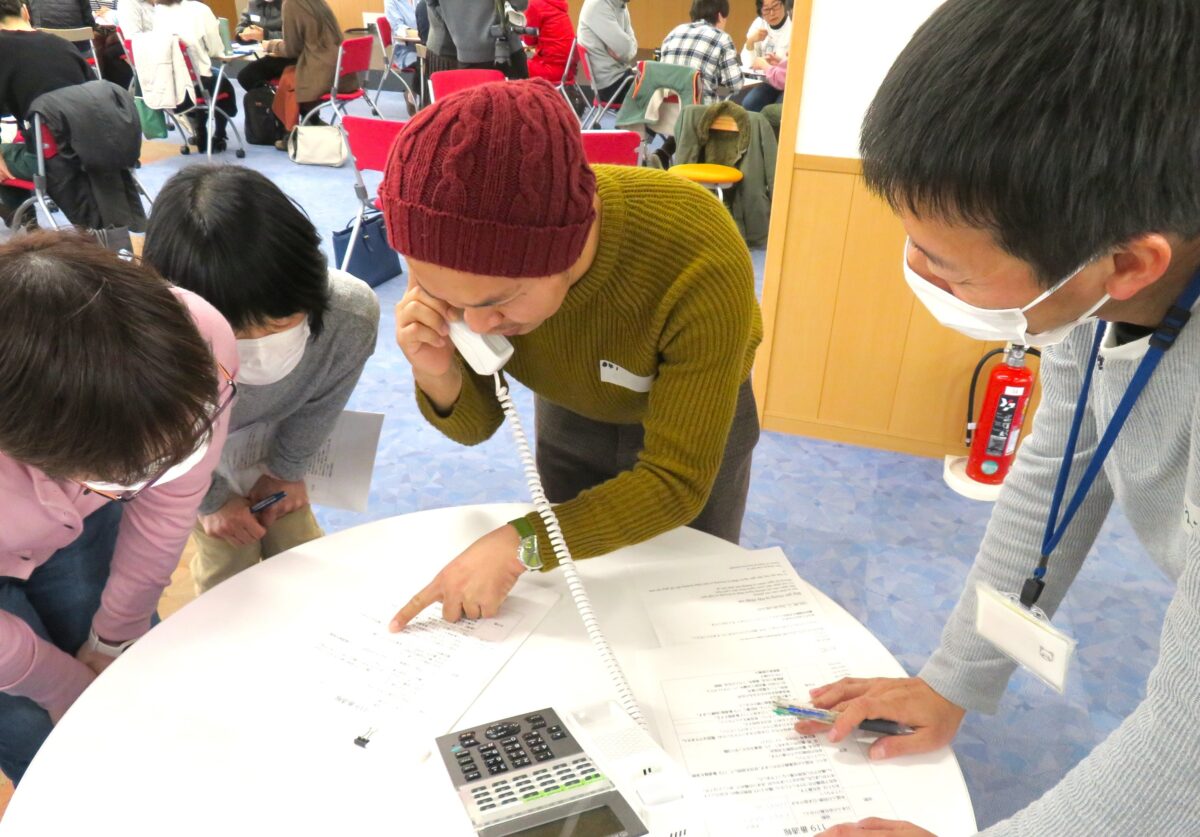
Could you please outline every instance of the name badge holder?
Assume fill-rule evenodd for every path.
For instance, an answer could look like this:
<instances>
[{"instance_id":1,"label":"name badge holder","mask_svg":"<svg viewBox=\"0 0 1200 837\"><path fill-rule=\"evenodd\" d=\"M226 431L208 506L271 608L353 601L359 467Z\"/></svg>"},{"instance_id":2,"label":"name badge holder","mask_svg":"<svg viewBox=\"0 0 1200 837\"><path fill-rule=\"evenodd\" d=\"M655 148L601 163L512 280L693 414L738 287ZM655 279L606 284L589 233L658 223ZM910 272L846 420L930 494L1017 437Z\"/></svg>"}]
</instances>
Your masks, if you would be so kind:
<instances>
[{"instance_id":1,"label":"name badge holder","mask_svg":"<svg viewBox=\"0 0 1200 837\"><path fill-rule=\"evenodd\" d=\"M1060 693L1064 691L1067 671L1077 642L1053 626L1046 614L1035 605L1044 588L1050 556L1061 540L1089 492L1122 428L1165 353L1174 343L1190 317L1192 308L1200 297L1200 271L1197 271L1150 339L1150 346L1138 366L1060 520L1059 516L1076 450L1104 331L1103 322L1097 325L1082 389L1077 404L1051 504L1039 561L1018 595L1002 593L982 582L977 585L976 631L998 650Z\"/></svg>"}]
</instances>

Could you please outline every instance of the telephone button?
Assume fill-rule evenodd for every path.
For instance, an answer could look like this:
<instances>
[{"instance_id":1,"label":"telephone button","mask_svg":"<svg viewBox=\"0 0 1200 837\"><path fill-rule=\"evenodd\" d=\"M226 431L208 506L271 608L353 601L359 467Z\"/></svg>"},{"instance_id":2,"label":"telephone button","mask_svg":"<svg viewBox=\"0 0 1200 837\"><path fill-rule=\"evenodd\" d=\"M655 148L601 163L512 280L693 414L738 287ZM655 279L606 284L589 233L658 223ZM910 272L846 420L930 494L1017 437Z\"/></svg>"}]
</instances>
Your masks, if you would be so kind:
<instances>
[{"instance_id":1,"label":"telephone button","mask_svg":"<svg viewBox=\"0 0 1200 837\"><path fill-rule=\"evenodd\" d=\"M472 770L465 773L464 778L468 781L473 781L477 780L482 777L478 770Z\"/></svg>"},{"instance_id":2,"label":"telephone button","mask_svg":"<svg viewBox=\"0 0 1200 837\"><path fill-rule=\"evenodd\" d=\"M485 731L485 737L490 740L495 740L505 738L516 734L521 731L520 725L512 722L504 722L491 725Z\"/></svg>"}]
</instances>

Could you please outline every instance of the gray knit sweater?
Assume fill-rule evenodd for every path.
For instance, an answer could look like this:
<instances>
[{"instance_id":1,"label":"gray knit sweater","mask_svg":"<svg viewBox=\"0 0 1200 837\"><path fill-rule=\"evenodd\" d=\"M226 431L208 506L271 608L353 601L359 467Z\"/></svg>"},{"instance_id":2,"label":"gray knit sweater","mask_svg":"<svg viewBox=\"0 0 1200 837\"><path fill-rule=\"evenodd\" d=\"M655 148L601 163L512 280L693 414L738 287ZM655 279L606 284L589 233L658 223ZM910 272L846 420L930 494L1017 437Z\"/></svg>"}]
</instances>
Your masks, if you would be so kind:
<instances>
[{"instance_id":1,"label":"gray knit sweater","mask_svg":"<svg viewBox=\"0 0 1200 837\"><path fill-rule=\"evenodd\" d=\"M488 32L496 19L496 8L494 0L438 0L437 5L430 10L431 32L427 46L433 52L448 57L456 57L459 62L466 64L491 63L495 56L495 41ZM509 34L510 52L515 52L523 48L520 36ZM514 10L522 12L528 7L528 0L507 0ZM450 43L445 42L445 35L449 35ZM451 46L455 52L450 53Z\"/></svg>"},{"instance_id":2,"label":"gray knit sweater","mask_svg":"<svg viewBox=\"0 0 1200 837\"><path fill-rule=\"evenodd\" d=\"M1168 351L1133 411L1077 517L1050 560L1046 589L1038 603L1050 614L1059 606L1095 539L1115 497L1150 556L1178 586L1163 623L1159 659L1148 680L1145 698L1114 732L1043 797L984 834L1059 837L1071 835L1200 835L1200 729L1192 722L1200 697L1200 535L1194 528L1200 501L1200 422L1196 419L1200 386L1200 316L1184 330L1175 347ZM974 631L975 583L984 579L1001 591L1018 592L1037 559L1053 491L1094 333L1091 326L1077 328L1061 346L1046 350L1042 360L1043 400L1035 419L1034 432L1022 448L997 503L964 592L945 629L940 646L920 674L937 692L967 709L994 712L1014 666ZM1117 347L1110 327L1102 347L1067 496L1082 473L1148 345L1148 338Z\"/></svg>"},{"instance_id":3,"label":"gray knit sweater","mask_svg":"<svg viewBox=\"0 0 1200 837\"><path fill-rule=\"evenodd\" d=\"M363 281L337 270L329 270L331 301L323 320L323 330L319 337L311 338L299 365L283 379L273 384L261 386L239 385L238 399L233 409L229 432L260 422L279 423L266 464L269 471L282 480L297 481L307 472L311 457L327 439L358 381L367 360L374 352L380 316L379 303L373 291ZM212 514L236 493L229 482L215 473L212 484L200 507L200 514Z\"/></svg>"}]
</instances>

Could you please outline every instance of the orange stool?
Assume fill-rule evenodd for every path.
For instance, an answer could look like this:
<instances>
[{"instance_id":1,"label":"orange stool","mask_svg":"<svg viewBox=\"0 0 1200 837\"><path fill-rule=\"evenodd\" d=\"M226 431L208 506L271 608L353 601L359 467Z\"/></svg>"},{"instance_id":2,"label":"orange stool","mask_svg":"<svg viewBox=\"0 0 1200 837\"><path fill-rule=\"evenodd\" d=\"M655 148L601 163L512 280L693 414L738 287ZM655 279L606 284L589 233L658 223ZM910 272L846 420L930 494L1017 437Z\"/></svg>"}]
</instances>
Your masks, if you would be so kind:
<instances>
[{"instance_id":1,"label":"orange stool","mask_svg":"<svg viewBox=\"0 0 1200 837\"><path fill-rule=\"evenodd\" d=\"M668 171L698 184L715 192L716 196L723 202L723 191L740 182L743 178L742 172L735 168L723 165L705 163L675 164Z\"/></svg>"}]
</instances>

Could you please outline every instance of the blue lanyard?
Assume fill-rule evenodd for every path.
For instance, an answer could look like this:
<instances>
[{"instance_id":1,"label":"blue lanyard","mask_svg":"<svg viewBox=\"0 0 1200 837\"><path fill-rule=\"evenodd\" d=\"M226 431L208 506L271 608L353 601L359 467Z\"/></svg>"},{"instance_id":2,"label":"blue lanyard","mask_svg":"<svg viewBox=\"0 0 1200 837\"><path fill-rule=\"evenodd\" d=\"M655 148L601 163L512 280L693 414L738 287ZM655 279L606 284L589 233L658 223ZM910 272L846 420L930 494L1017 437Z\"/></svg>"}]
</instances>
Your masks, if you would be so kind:
<instances>
[{"instance_id":1,"label":"blue lanyard","mask_svg":"<svg viewBox=\"0 0 1200 837\"><path fill-rule=\"evenodd\" d=\"M1191 316L1191 309L1200 297L1200 269L1193 276L1185 290L1168 311L1150 339L1149 348L1139 364L1060 520L1059 513L1064 497L1089 396L1096 363L1104 333L1104 323L1098 323L1089 358L1086 375L1076 407L1045 530L1039 562L1032 574L1024 583L1020 598L1022 605L1033 607L1044 588L1049 557L1061 540L1089 492L1131 411L1150 380L1166 351L1170 349Z\"/></svg>"}]
</instances>

